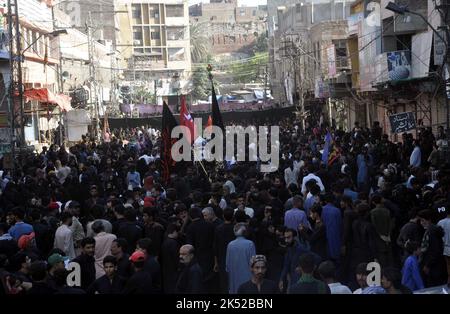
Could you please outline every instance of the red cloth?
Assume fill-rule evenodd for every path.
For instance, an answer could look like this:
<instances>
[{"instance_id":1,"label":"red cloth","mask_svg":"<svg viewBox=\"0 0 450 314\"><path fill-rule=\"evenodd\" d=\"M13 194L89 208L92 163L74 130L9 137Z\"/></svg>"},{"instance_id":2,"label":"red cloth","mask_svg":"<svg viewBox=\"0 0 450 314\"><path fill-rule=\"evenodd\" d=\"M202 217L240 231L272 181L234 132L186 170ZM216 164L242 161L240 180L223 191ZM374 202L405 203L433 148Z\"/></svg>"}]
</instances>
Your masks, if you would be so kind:
<instances>
[{"instance_id":1,"label":"red cloth","mask_svg":"<svg viewBox=\"0 0 450 314\"><path fill-rule=\"evenodd\" d=\"M35 233L33 231L32 233L27 235L23 235L19 238L18 243L18 245L19 249L24 250L26 249L34 238L35 237Z\"/></svg>"},{"instance_id":2,"label":"red cloth","mask_svg":"<svg viewBox=\"0 0 450 314\"><path fill-rule=\"evenodd\" d=\"M205 131L210 133L212 132L212 128L213 124L211 114L208 118L207 125Z\"/></svg>"},{"instance_id":3,"label":"red cloth","mask_svg":"<svg viewBox=\"0 0 450 314\"><path fill-rule=\"evenodd\" d=\"M63 94L54 94L44 87L40 89L29 89L24 91L24 96L27 100L27 101L31 100L35 100L39 102L46 103L50 103L55 104L65 111L69 111L72 110L71 103L71 97Z\"/></svg>"},{"instance_id":4,"label":"red cloth","mask_svg":"<svg viewBox=\"0 0 450 314\"><path fill-rule=\"evenodd\" d=\"M195 128L194 121L186 106L186 100L184 94L181 98L180 120L180 126L184 126L188 128L190 131L190 137L188 137L191 145L194 142L195 138Z\"/></svg>"},{"instance_id":5,"label":"red cloth","mask_svg":"<svg viewBox=\"0 0 450 314\"><path fill-rule=\"evenodd\" d=\"M146 191L151 191L153 187L154 183L153 178L152 176L149 176L144 179L144 187Z\"/></svg>"},{"instance_id":6,"label":"red cloth","mask_svg":"<svg viewBox=\"0 0 450 314\"><path fill-rule=\"evenodd\" d=\"M151 197L145 197L144 200L144 208L153 207L155 206L155 198Z\"/></svg>"}]
</instances>

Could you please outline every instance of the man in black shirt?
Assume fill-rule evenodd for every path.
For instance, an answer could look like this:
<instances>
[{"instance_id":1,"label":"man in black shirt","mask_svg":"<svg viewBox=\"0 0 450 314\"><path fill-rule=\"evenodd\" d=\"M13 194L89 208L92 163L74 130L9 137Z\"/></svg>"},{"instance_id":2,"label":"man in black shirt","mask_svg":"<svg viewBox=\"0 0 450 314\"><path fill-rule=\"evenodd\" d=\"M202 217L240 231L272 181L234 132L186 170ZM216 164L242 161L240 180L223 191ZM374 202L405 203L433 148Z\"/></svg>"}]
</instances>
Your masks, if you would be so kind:
<instances>
[{"instance_id":1,"label":"man in black shirt","mask_svg":"<svg viewBox=\"0 0 450 314\"><path fill-rule=\"evenodd\" d=\"M95 260L94 256L95 250L95 239L91 237L86 237L81 242L81 247L82 251L81 254L72 261L80 264L81 279L81 288L86 291L89 286L95 281L96 277Z\"/></svg>"},{"instance_id":2,"label":"man in black shirt","mask_svg":"<svg viewBox=\"0 0 450 314\"><path fill-rule=\"evenodd\" d=\"M30 273L32 281L32 285L31 289L27 291L27 294L32 295L45 295L52 294L56 292L56 290L49 286L45 280L47 274L46 263L42 261L34 261L30 266Z\"/></svg>"},{"instance_id":3,"label":"man in black shirt","mask_svg":"<svg viewBox=\"0 0 450 314\"><path fill-rule=\"evenodd\" d=\"M95 280L94 283L88 288L87 292L91 294L120 294L125 286L125 280L117 275L117 259L113 256L106 256L103 260L103 266L106 274Z\"/></svg>"},{"instance_id":4,"label":"man in black shirt","mask_svg":"<svg viewBox=\"0 0 450 314\"><path fill-rule=\"evenodd\" d=\"M224 223L215 228L214 244L214 248L215 262L214 270L219 273L220 287L220 292L226 294L228 293L228 274L225 269L226 263L226 253L228 244L235 239L234 230L233 217L234 219L234 210L231 208L225 208L223 215L224 219Z\"/></svg>"},{"instance_id":5,"label":"man in black shirt","mask_svg":"<svg viewBox=\"0 0 450 314\"><path fill-rule=\"evenodd\" d=\"M177 280L177 273L179 262L179 256L178 254L180 246L178 239L179 230L180 230L179 226L174 223L168 225L167 230L167 236L162 245L161 250L161 264L163 265L162 270L162 276L164 293L170 294L174 293Z\"/></svg>"},{"instance_id":6,"label":"man in black shirt","mask_svg":"<svg viewBox=\"0 0 450 314\"><path fill-rule=\"evenodd\" d=\"M279 293L277 285L275 282L264 278L267 271L267 261L265 255L256 255L251 258L250 264L252 275L251 280L244 283L238 288L238 294L275 294Z\"/></svg>"},{"instance_id":7,"label":"man in black shirt","mask_svg":"<svg viewBox=\"0 0 450 314\"><path fill-rule=\"evenodd\" d=\"M145 257L144 270L146 271L152 276L152 280L153 286L155 293L161 293L161 268L154 253L152 245L152 240L148 238L144 238L137 241L137 251L140 251L144 253L146 258Z\"/></svg>"},{"instance_id":8,"label":"man in black shirt","mask_svg":"<svg viewBox=\"0 0 450 314\"><path fill-rule=\"evenodd\" d=\"M148 207L143 209L144 232L145 237L152 239L152 243L154 250L155 256L159 256L160 251L161 247L164 237L164 227L160 223L156 222L156 220L158 213L158 209L154 207Z\"/></svg>"},{"instance_id":9,"label":"man in black shirt","mask_svg":"<svg viewBox=\"0 0 450 314\"><path fill-rule=\"evenodd\" d=\"M133 273L132 265L129 259L130 255L126 253L127 241L123 238L118 238L113 241L111 247L111 255L115 257L117 261L117 273L121 278L127 279L131 277Z\"/></svg>"},{"instance_id":10,"label":"man in black shirt","mask_svg":"<svg viewBox=\"0 0 450 314\"><path fill-rule=\"evenodd\" d=\"M133 253L136 247L136 244L139 239L143 238L144 233L142 228L137 224L136 218L137 214L135 208L128 208L125 213L126 222L123 223L119 226L117 234L118 237L122 237L126 239L128 246L128 250L126 251L130 254Z\"/></svg>"},{"instance_id":11,"label":"man in black shirt","mask_svg":"<svg viewBox=\"0 0 450 314\"><path fill-rule=\"evenodd\" d=\"M189 215L192 221L190 225L187 227L186 236L186 243L191 245L195 247L196 253L196 257L200 266L205 277L210 275L213 270L214 262L213 246L214 236L214 225L206 221L201 218L201 212L199 208L194 207L189 209Z\"/></svg>"},{"instance_id":12,"label":"man in black shirt","mask_svg":"<svg viewBox=\"0 0 450 314\"><path fill-rule=\"evenodd\" d=\"M132 276L128 281L122 294L153 294L154 292L152 281L152 276L148 272L144 270L145 258L145 254L141 251L136 251L131 255L130 260L133 264L135 272Z\"/></svg>"},{"instance_id":13,"label":"man in black shirt","mask_svg":"<svg viewBox=\"0 0 450 314\"><path fill-rule=\"evenodd\" d=\"M178 279L176 286L175 292L178 294L201 294L205 292L203 281L203 273L201 268L199 264L195 258L195 251L193 246L188 244L181 247L179 252L180 258L180 263L183 264L183 268Z\"/></svg>"}]
</instances>

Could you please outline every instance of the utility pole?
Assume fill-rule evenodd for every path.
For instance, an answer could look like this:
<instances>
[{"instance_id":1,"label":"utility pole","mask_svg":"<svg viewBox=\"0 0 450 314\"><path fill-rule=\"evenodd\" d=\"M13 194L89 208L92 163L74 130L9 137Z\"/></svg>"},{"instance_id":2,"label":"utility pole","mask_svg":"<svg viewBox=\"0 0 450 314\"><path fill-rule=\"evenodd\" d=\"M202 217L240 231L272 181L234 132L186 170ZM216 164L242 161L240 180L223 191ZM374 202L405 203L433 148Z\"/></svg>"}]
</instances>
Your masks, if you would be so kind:
<instances>
[{"instance_id":1,"label":"utility pole","mask_svg":"<svg viewBox=\"0 0 450 314\"><path fill-rule=\"evenodd\" d=\"M23 104L22 58L20 31L20 25L17 0L8 0L7 4L8 8L8 26L10 45L10 82L9 99L11 107L11 124L12 140L13 158L16 159L14 147L17 141L18 147L25 147L24 117ZM19 133L16 135L16 119L18 118ZM19 111L17 114L17 107Z\"/></svg>"},{"instance_id":2,"label":"utility pole","mask_svg":"<svg viewBox=\"0 0 450 314\"><path fill-rule=\"evenodd\" d=\"M91 12L89 12L88 19L86 23L87 32L89 63L89 69L90 91L90 96L92 107L92 118L94 123L93 128L94 126L94 135L96 139L99 139L99 116L97 94L96 77L95 73L94 56L94 49L95 43L93 42L92 31L92 19Z\"/></svg>"},{"instance_id":3,"label":"utility pole","mask_svg":"<svg viewBox=\"0 0 450 314\"><path fill-rule=\"evenodd\" d=\"M441 17L441 25L438 29L445 31L445 35L446 43L444 42L446 50L444 57L441 71L443 71L441 75L443 84L443 91L446 107L446 119L447 137L450 138L450 99L449 101L450 93L450 47L449 49L450 41L450 28L449 24L450 20L449 12L450 8L450 0L441 0L439 6L436 1L436 8L439 12Z\"/></svg>"},{"instance_id":4,"label":"utility pole","mask_svg":"<svg viewBox=\"0 0 450 314\"><path fill-rule=\"evenodd\" d=\"M265 73L264 78L265 76L264 83L264 99L263 97L264 101L263 104L265 105L267 101L267 93L268 77L268 64L266 64L265 67Z\"/></svg>"},{"instance_id":5,"label":"utility pole","mask_svg":"<svg viewBox=\"0 0 450 314\"><path fill-rule=\"evenodd\" d=\"M156 106L158 102L157 99L157 81L158 80L154 79L154 98L155 104Z\"/></svg>"},{"instance_id":6,"label":"utility pole","mask_svg":"<svg viewBox=\"0 0 450 314\"><path fill-rule=\"evenodd\" d=\"M63 94L64 92L64 88L63 69L62 56L61 45L62 44L58 43L58 55L59 61L58 80L58 89L59 93ZM60 115L59 113L60 122L59 131L60 145L63 145L65 142L63 131L63 124L65 128L65 124L63 122L64 118L62 109L63 108L59 107ZM58 27L55 15L54 6L52 6L51 9L53 26L53 30L59 29L58 28Z\"/></svg>"}]
</instances>

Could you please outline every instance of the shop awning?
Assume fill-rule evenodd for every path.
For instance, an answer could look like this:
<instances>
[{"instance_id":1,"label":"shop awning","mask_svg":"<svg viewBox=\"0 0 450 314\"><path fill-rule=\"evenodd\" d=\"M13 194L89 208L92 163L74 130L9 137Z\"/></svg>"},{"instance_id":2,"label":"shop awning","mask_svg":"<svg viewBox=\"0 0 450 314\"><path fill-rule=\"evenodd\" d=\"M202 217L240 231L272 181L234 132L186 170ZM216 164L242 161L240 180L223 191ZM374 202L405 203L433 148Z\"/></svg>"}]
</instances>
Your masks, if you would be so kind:
<instances>
[{"instance_id":1,"label":"shop awning","mask_svg":"<svg viewBox=\"0 0 450 314\"><path fill-rule=\"evenodd\" d=\"M72 110L71 103L71 97L63 94L55 94L45 88L39 89L29 89L25 90L24 95L27 101L33 100L44 103L48 103L57 105L63 110L67 112L68 111Z\"/></svg>"}]
</instances>

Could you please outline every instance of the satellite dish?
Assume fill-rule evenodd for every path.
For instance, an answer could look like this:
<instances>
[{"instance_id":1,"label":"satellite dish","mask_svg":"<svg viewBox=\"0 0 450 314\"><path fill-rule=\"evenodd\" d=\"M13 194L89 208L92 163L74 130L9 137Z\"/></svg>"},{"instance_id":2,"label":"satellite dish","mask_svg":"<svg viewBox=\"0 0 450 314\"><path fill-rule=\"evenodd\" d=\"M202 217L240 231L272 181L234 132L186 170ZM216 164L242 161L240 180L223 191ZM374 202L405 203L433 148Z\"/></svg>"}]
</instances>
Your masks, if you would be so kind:
<instances>
[{"instance_id":1,"label":"satellite dish","mask_svg":"<svg viewBox=\"0 0 450 314\"><path fill-rule=\"evenodd\" d=\"M62 73L62 78L64 79L68 79L70 75L69 72L65 71Z\"/></svg>"}]
</instances>

